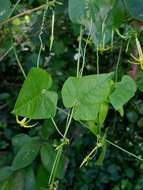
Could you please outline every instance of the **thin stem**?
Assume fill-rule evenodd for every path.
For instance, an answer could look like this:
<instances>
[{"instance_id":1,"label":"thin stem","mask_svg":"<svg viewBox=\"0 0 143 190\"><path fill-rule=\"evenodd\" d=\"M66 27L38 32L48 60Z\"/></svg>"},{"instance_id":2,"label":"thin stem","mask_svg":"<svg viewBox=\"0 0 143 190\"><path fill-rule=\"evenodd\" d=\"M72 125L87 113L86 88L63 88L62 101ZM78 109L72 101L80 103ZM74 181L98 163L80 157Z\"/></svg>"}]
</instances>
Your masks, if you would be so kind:
<instances>
[{"instance_id":1,"label":"thin stem","mask_svg":"<svg viewBox=\"0 0 143 190\"><path fill-rule=\"evenodd\" d=\"M101 147L101 145L98 145L98 139L96 145L94 148L93 148L91 152L87 155L83 161L80 166L80 168L86 163L87 163L90 158L92 159L94 157L97 151L97 149ZM92 158L91 157L92 155Z\"/></svg>"},{"instance_id":2,"label":"thin stem","mask_svg":"<svg viewBox=\"0 0 143 190\"><path fill-rule=\"evenodd\" d=\"M43 47L41 43L40 46L37 59L37 68L39 68L40 62L40 58Z\"/></svg>"},{"instance_id":3,"label":"thin stem","mask_svg":"<svg viewBox=\"0 0 143 190\"><path fill-rule=\"evenodd\" d=\"M143 161L143 159L138 156L137 156L134 154L126 150L112 142L105 138L105 140L107 143L112 145L113 146L114 146L119 149L123 151L129 155L141 161ZM63 113L67 115L68 115L68 113L62 109L58 107L57 109ZM77 121L85 127L88 128L88 126L84 123L81 121Z\"/></svg>"},{"instance_id":4,"label":"thin stem","mask_svg":"<svg viewBox=\"0 0 143 190\"><path fill-rule=\"evenodd\" d=\"M111 48L113 48L114 40L114 30L112 28L111 39Z\"/></svg>"},{"instance_id":5,"label":"thin stem","mask_svg":"<svg viewBox=\"0 0 143 190\"><path fill-rule=\"evenodd\" d=\"M25 79L26 79L26 75L24 70L20 62L18 55L14 46L13 45L13 49L16 59L16 60L21 71Z\"/></svg>"},{"instance_id":6,"label":"thin stem","mask_svg":"<svg viewBox=\"0 0 143 190\"><path fill-rule=\"evenodd\" d=\"M121 34L118 29L115 30L116 32L119 36L120 37L125 40L127 39L127 37Z\"/></svg>"},{"instance_id":7,"label":"thin stem","mask_svg":"<svg viewBox=\"0 0 143 190\"><path fill-rule=\"evenodd\" d=\"M136 155L126 150L114 143L106 139L104 140L109 144L110 144L115 147L121 150L131 156L141 161L143 161L143 159Z\"/></svg>"},{"instance_id":8,"label":"thin stem","mask_svg":"<svg viewBox=\"0 0 143 190\"><path fill-rule=\"evenodd\" d=\"M14 6L10 14L9 14L8 18L10 18L13 13L20 2L22 0L18 0Z\"/></svg>"},{"instance_id":9,"label":"thin stem","mask_svg":"<svg viewBox=\"0 0 143 190\"><path fill-rule=\"evenodd\" d=\"M53 183L54 182L57 170L57 166L58 167L62 152L64 144L65 143L63 143L58 150L57 153L54 163L52 169L49 179L49 185ZM66 138L67 133L69 129L69 127L71 123L72 120L74 107L73 107L71 111L69 119L67 123L63 137L63 140L67 139Z\"/></svg>"},{"instance_id":10,"label":"thin stem","mask_svg":"<svg viewBox=\"0 0 143 190\"><path fill-rule=\"evenodd\" d=\"M117 83L118 77L118 70L121 58L122 49L122 45L121 48L120 48L117 62L115 73L115 83Z\"/></svg>"},{"instance_id":11,"label":"thin stem","mask_svg":"<svg viewBox=\"0 0 143 190\"><path fill-rule=\"evenodd\" d=\"M98 75L99 73L99 57L98 48L97 46L96 53L96 59L97 57L96 61L97 73Z\"/></svg>"},{"instance_id":12,"label":"thin stem","mask_svg":"<svg viewBox=\"0 0 143 190\"><path fill-rule=\"evenodd\" d=\"M51 118L52 121L56 129L61 136L63 139L64 137L62 133L61 133L56 124L53 118Z\"/></svg>"},{"instance_id":13,"label":"thin stem","mask_svg":"<svg viewBox=\"0 0 143 190\"><path fill-rule=\"evenodd\" d=\"M73 115L74 107L73 107L70 114L69 120L67 124L66 129L64 134L64 138L66 138L67 133L69 129L69 127L71 123Z\"/></svg>"},{"instance_id":14,"label":"thin stem","mask_svg":"<svg viewBox=\"0 0 143 190\"><path fill-rule=\"evenodd\" d=\"M0 58L0 62L4 59L13 48L13 46L11 46Z\"/></svg>"},{"instance_id":15,"label":"thin stem","mask_svg":"<svg viewBox=\"0 0 143 190\"><path fill-rule=\"evenodd\" d=\"M59 159L61 155L62 151L62 147L60 147L60 148L57 152L56 157L54 161L54 162L50 175L48 184L49 182L49 185L52 184L53 180L54 181L53 177L55 172L55 168L57 168L57 166L56 166L60 159Z\"/></svg>"},{"instance_id":16,"label":"thin stem","mask_svg":"<svg viewBox=\"0 0 143 190\"><path fill-rule=\"evenodd\" d=\"M77 74L76 74L78 78L79 76L80 64L81 50L82 36L83 35L82 26L80 26L80 31L79 40L78 53L77 67Z\"/></svg>"},{"instance_id":17,"label":"thin stem","mask_svg":"<svg viewBox=\"0 0 143 190\"><path fill-rule=\"evenodd\" d=\"M87 37L86 41L83 52L83 57L82 55L83 59L82 66L80 72L80 76L82 76L85 65L86 52L87 46L89 42L91 34L92 28L92 22L91 20L91 24L89 33Z\"/></svg>"},{"instance_id":18,"label":"thin stem","mask_svg":"<svg viewBox=\"0 0 143 190\"><path fill-rule=\"evenodd\" d=\"M54 38L54 32L55 18L55 13L53 9L52 14L52 24L51 31L50 44L50 52L51 52L53 44Z\"/></svg>"}]
</instances>

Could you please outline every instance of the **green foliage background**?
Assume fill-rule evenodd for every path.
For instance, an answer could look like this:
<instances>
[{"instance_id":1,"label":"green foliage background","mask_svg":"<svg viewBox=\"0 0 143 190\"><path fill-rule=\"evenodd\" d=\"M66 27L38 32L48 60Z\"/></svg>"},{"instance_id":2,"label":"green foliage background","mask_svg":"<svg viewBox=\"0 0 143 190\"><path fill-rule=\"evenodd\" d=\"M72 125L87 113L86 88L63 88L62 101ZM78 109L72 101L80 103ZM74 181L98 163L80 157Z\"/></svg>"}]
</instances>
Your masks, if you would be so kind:
<instances>
[{"instance_id":1,"label":"green foliage background","mask_svg":"<svg viewBox=\"0 0 143 190\"><path fill-rule=\"evenodd\" d=\"M24 78L17 64L17 60L12 47L14 45L25 72L27 74L30 69L36 66L38 53L40 45L39 36L42 19L42 12L41 10L25 15L5 24L2 24L7 18L11 12L10 7L15 5L16 1L4 1L0 0L0 14L4 10L8 10L0 18L0 190L44 190L48 189L48 182L50 167L53 163L55 153L51 144L58 144L60 137L50 119L40 120L38 126L31 129L22 128L16 123L15 116L11 113L14 107L16 99L21 88ZM98 154L89 162L87 166L79 167L83 159L92 149L95 146L96 140L95 136L87 129L83 127L80 123L73 121L68 136L70 140L70 145L64 147L64 158L61 159L57 175L60 180L58 186L58 190L121 190L139 190L143 189L143 163L108 144L105 157L102 166L98 166L95 164L98 157ZM79 25L71 22L68 15L68 1L62 1L64 5L55 7L55 17L54 42L52 52L49 52L49 48L51 31L51 10L47 11L46 20L42 36L45 49L41 55L40 62L40 66L49 72L53 79L53 84L50 90L57 91L59 97L58 106L63 108L61 90L64 82L68 77L76 75L76 59L78 48ZM104 127L108 129L108 139L135 154L143 156L143 100L142 96L143 88L143 73L139 70L137 80L138 90L133 98L124 106L124 116L122 117L110 106ZM103 73L115 70L117 64L119 48L122 46L122 51L120 63L118 69L118 80L124 74L128 74L131 66L128 62L130 58L130 53L125 51L127 41L122 39L115 33L113 50L100 53L100 72ZM126 8L126 20L121 21L117 19L120 26L120 31L124 34L128 34L134 27L130 23L134 20L142 26L142 18L139 13L142 5L142 1L129 1L124 1ZM87 47L86 66L84 70L84 75L96 74L96 44L93 43ZM14 11L13 15L19 14L28 9L32 9L39 6L43 5L46 1L36 0L26 0L20 2ZM56 121L61 131L64 131L64 127L66 120L66 115L59 110L56 112ZM129 48L131 52L134 47L134 39L131 38L131 42ZM142 44L142 30L137 29L140 34L140 41ZM85 22L80 20L79 23L87 27ZM101 32L96 30L93 37ZM119 13L121 19L123 8ZM76 21L76 14L74 14L75 18L70 18ZM28 155L24 160L24 155ZM107 34L111 28L108 28ZM21 165L21 158L23 161Z\"/></svg>"}]
</instances>

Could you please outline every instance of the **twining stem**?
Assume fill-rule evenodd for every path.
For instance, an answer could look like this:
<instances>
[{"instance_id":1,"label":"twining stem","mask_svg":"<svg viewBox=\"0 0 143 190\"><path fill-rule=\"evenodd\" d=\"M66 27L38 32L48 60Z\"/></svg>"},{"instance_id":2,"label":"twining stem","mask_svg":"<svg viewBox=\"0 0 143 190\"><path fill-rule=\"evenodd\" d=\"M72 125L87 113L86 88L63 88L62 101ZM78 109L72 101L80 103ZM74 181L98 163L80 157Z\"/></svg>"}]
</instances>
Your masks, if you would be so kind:
<instances>
[{"instance_id":1,"label":"twining stem","mask_svg":"<svg viewBox=\"0 0 143 190\"><path fill-rule=\"evenodd\" d=\"M84 159L80 166L80 168L91 159L95 156L96 153L99 147L100 149L101 145L101 144L98 143L98 141L97 139L96 145L92 150ZM92 158L91 157L92 155Z\"/></svg>"},{"instance_id":2,"label":"twining stem","mask_svg":"<svg viewBox=\"0 0 143 190\"><path fill-rule=\"evenodd\" d=\"M57 131L60 135L63 139L64 137L62 133L61 133L56 124L53 118L51 118L52 121Z\"/></svg>"},{"instance_id":3,"label":"twining stem","mask_svg":"<svg viewBox=\"0 0 143 190\"><path fill-rule=\"evenodd\" d=\"M143 158L140 157L126 150L112 142L105 138L105 141L109 144L121 150L131 156L141 161L143 161ZM62 109L58 107L57 108L58 110L67 115L68 115L68 113ZM85 127L88 128L88 126L84 123L81 121L77 121Z\"/></svg>"},{"instance_id":4,"label":"twining stem","mask_svg":"<svg viewBox=\"0 0 143 190\"><path fill-rule=\"evenodd\" d=\"M46 6L43 14L42 22L40 31L39 35L40 45L38 56L37 61L37 68L39 68L40 62L40 58L42 49L44 49L43 41L42 40L42 36L44 28L46 18L46 14L49 6L49 1L47 0Z\"/></svg>"},{"instance_id":5,"label":"twining stem","mask_svg":"<svg viewBox=\"0 0 143 190\"><path fill-rule=\"evenodd\" d=\"M21 63L19 59L18 55L14 46L13 44L13 49L17 63L25 79L26 79L26 75Z\"/></svg>"},{"instance_id":6,"label":"twining stem","mask_svg":"<svg viewBox=\"0 0 143 190\"><path fill-rule=\"evenodd\" d=\"M76 76L79 77L80 72L79 74L80 67L80 63L81 51L81 46L82 40L83 30L81 25L80 27L80 33L79 37L78 41L79 39L78 53L77 67L77 72Z\"/></svg>"},{"instance_id":7,"label":"twining stem","mask_svg":"<svg viewBox=\"0 0 143 190\"><path fill-rule=\"evenodd\" d=\"M64 144L65 145L64 143L60 145L59 146L56 156L52 169L49 179L49 185L53 184L54 182L57 171L57 167L58 167L62 152L63 148ZM73 115L74 108L74 106L71 110L70 116L67 124L65 130L63 137L63 139L61 140L66 141L66 137L71 123Z\"/></svg>"}]
</instances>

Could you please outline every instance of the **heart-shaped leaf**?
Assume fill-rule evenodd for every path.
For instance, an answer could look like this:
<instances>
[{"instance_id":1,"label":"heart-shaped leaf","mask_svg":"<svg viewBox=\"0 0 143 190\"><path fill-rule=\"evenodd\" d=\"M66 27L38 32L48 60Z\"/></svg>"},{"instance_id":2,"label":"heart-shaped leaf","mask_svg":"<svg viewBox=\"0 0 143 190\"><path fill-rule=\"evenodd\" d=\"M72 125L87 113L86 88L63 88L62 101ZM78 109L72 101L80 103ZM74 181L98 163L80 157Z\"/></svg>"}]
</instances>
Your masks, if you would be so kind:
<instances>
[{"instance_id":1,"label":"heart-shaped leaf","mask_svg":"<svg viewBox=\"0 0 143 190\"><path fill-rule=\"evenodd\" d=\"M94 120L96 119L100 109L101 104L105 102L108 102L108 98L110 93L112 84L111 80L113 72L108 74L92 75L79 78L73 77L69 77L65 83L62 90L62 94L64 106L68 108L74 107L74 111L73 116L75 120L88 120L86 121Z\"/></svg>"},{"instance_id":2,"label":"heart-shaped leaf","mask_svg":"<svg viewBox=\"0 0 143 190\"><path fill-rule=\"evenodd\" d=\"M32 68L29 73L21 89L14 108L13 113L16 113L14 114L18 115L33 119L44 119L49 118L54 116L56 111L57 98L57 94L55 92L47 90L51 87L52 83L52 81L51 77L47 72L42 69L36 68Z\"/></svg>"}]
</instances>

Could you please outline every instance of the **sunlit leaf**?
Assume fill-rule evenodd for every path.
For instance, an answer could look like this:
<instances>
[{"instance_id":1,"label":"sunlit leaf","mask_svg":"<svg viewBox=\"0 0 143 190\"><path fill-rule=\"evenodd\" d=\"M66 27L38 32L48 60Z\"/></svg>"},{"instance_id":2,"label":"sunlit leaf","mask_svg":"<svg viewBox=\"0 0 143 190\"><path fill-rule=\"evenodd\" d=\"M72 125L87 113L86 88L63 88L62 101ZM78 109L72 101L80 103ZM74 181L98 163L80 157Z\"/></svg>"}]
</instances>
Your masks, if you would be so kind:
<instances>
[{"instance_id":1,"label":"sunlit leaf","mask_svg":"<svg viewBox=\"0 0 143 190\"><path fill-rule=\"evenodd\" d=\"M13 113L16 113L14 114L18 115L33 119L44 119L49 118L54 116L56 111L57 98L57 94L55 92L47 90L51 87L52 83L52 81L51 77L47 72L42 69L34 68L32 68L29 73L21 89L14 108Z\"/></svg>"},{"instance_id":2,"label":"sunlit leaf","mask_svg":"<svg viewBox=\"0 0 143 190\"><path fill-rule=\"evenodd\" d=\"M79 78L73 77L69 77L64 84L62 91L62 96L65 107L69 108L74 107L74 111L73 116L75 120L85 120L89 121L92 120L96 120L98 114L100 109L101 104L105 102L108 102L108 98L111 90L112 82L111 80L112 76L112 72L108 74L92 75Z\"/></svg>"}]
</instances>

